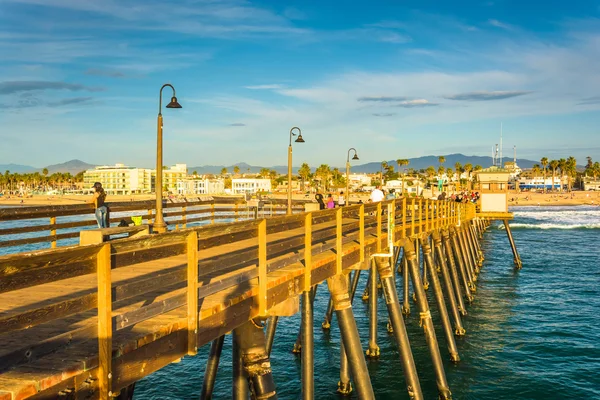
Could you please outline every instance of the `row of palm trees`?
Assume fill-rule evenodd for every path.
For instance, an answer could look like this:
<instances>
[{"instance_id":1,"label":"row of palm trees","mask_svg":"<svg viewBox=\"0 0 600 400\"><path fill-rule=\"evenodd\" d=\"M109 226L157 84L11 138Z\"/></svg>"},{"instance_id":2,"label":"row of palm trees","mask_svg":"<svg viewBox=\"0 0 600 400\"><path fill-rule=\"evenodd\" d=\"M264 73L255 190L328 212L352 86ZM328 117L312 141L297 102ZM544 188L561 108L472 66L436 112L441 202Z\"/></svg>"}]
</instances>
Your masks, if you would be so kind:
<instances>
[{"instance_id":1,"label":"row of palm trees","mask_svg":"<svg viewBox=\"0 0 600 400\"><path fill-rule=\"evenodd\" d=\"M560 190L563 191L563 178L566 177L567 181L568 190L572 190L572 181L577 175L577 163L574 157L571 156L566 159L563 158L550 160L546 157L542 157L539 164L533 164L532 173L534 177L542 174L545 183L548 170L552 170L552 187L554 188L557 170L559 172L560 180ZM591 157L587 158L591 161Z\"/></svg>"},{"instance_id":2,"label":"row of palm trees","mask_svg":"<svg viewBox=\"0 0 600 400\"><path fill-rule=\"evenodd\" d=\"M83 171L75 175L67 172L66 173L56 172L50 175L48 169L44 168L41 173L37 171L29 173L20 173L16 172L12 173L8 170L3 173L0 172L0 192L5 192L9 193L41 191L73 189L76 188L78 183L83 182Z\"/></svg>"}]
</instances>

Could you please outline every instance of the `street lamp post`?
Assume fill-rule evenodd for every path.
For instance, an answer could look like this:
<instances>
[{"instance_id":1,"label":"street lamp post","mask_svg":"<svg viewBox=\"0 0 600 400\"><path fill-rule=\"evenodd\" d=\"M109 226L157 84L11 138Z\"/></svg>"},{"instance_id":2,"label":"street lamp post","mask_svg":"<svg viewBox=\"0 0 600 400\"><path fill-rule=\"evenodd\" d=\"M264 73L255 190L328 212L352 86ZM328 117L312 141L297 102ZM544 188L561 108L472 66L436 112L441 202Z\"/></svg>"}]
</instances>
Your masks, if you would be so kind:
<instances>
[{"instance_id":1,"label":"street lamp post","mask_svg":"<svg viewBox=\"0 0 600 400\"><path fill-rule=\"evenodd\" d=\"M290 138L288 150L288 182L287 205L287 214L290 215L292 214L292 137L297 135L292 131L297 130L298 132L298 138L294 141L297 143L303 143L305 142L302 136L301 130L297 127L293 127L290 131Z\"/></svg>"},{"instance_id":2,"label":"street lamp post","mask_svg":"<svg viewBox=\"0 0 600 400\"><path fill-rule=\"evenodd\" d=\"M350 148L347 153L346 170L346 192L347 200L346 204L350 206L350 198L349 183L350 163L350 156L349 156L351 151L354 151L354 155L352 159L353 160L359 160L356 149L352 148Z\"/></svg>"},{"instance_id":3,"label":"street lamp post","mask_svg":"<svg viewBox=\"0 0 600 400\"><path fill-rule=\"evenodd\" d=\"M156 217L155 215L153 230L159 233L166 232L166 225L164 221L162 210L162 185L163 169L162 150L163 144L162 135L163 129L162 106L162 92L165 87L170 87L173 91L173 95L170 102L166 106L166 108L182 108L182 106L178 103L174 87L170 84L164 84L161 88L159 94L159 108L157 124L157 150L156 173L155 185L156 201Z\"/></svg>"}]
</instances>

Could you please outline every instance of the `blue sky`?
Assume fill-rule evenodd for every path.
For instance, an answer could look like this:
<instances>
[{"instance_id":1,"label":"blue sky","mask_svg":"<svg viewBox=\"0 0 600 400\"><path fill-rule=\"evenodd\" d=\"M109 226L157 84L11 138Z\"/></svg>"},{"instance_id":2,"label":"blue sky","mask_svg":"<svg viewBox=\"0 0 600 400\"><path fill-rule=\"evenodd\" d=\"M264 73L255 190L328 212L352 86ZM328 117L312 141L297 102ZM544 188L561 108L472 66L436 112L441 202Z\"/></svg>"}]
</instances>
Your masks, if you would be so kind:
<instances>
[{"instance_id":1,"label":"blue sky","mask_svg":"<svg viewBox=\"0 0 600 400\"><path fill-rule=\"evenodd\" d=\"M95 164L123 163L148 167L155 163L158 92L163 83L173 83L183 110L164 109L164 162L183 162L191 166L211 164L226 165L244 161L254 165L285 165L290 127L299 126L307 143L294 145L294 164L343 166L348 147L355 147L363 162L459 152L489 156L504 122L504 155L511 155L514 144L520 157L533 159L575 156L582 165L586 156L600 159L600 1L400 1L325 1L161 0L0 0L0 164L13 162L41 166L76 158ZM171 94L167 89L163 94L167 103Z\"/></svg>"}]
</instances>

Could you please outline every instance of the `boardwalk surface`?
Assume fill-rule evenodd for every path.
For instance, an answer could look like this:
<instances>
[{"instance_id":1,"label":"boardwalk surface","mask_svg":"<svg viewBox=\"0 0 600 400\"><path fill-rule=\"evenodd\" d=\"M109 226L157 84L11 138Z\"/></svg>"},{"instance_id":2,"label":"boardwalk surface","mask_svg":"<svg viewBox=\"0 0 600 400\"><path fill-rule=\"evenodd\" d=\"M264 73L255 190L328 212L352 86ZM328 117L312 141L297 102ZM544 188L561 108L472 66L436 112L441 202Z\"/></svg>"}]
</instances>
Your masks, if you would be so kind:
<instances>
[{"instance_id":1,"label":"boardwalk surface","mask_svg":"<svg viewBox=\"0 0 600 400\"><path fill-rule=\"evenodd\" d=\"M186 238L192 231L198 234L198 330L196 338L199 347L232 330L252 318L259 316L259 269L257 221L191 229L143 238L122 239L111 242L112 340L112 390L116 392L189 353L188 344L188 255L185 250ZM0 285L0 400L28 398L55 398L59 395L97 398L99 356L98 333L98 278L95 261L101 244L35 253L28 255L0 257L0 280L7 277L10 287ZM267 309L290 299L296 299L304 289L304 215L273 219L280 222L267 224ZM317 284L336 273L340 260L342 269L354 268L361 263L361 233L357 208L349 207L343 218L336 212L313 213L311 285ZM362 247L367 254L377 251L378 242L385 244L387 224L371 209L365 215ZM397 214L395 232L410 233L406 215ZM344 234L336 238L336 228Z\"/></svg>"}]
</instances>

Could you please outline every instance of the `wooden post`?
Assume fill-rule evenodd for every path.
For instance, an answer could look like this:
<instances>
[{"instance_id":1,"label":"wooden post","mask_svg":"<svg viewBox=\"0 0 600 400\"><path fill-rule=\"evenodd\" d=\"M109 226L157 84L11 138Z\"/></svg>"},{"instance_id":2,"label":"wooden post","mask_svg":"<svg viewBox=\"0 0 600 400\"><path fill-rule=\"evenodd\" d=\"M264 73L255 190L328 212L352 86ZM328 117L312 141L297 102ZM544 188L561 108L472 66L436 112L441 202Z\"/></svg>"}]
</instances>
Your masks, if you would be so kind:
<instances>
[{"instance_id":1,"label":"wooden post","mask_svg":"<svg viewBox=\"0 0 600 400\"><path fill-rule=\"evenodd\" d=\"M198 311L198 236L197 231L192 231L187 237L187 311L188 333L188 355L197 355L197 350Z\"/></svg>"},{"instance_id":2,"label":"wooden post","mask_svg":"<svg viewBox=\"0 0 600 400\"><path fill-rule=\"evenodd\" d=\"M412 198L411 203L411 236L414 236L415 234L415 207L416 199L414 198Z\"/></svg>"},{"instance_id":3,"label":"wooden post","mask_svg":"<svg viewBox=\"0 0 600 400\"><path fill-rule=\"evenodd\" d=\"M376 233L377 239L376 248L378 253L381 252L381 244L380 240L382 231L382 211L381 202L377 202L376 216L377 224Z\"/></svg>"},{"instance_id":4,"label":"wooden post","mask_svg":"<svg viewBox=\"0 0 600 400\"><path fill-rule=\"evenodd\" d=\"M106 244L102 246L97 254L97 282L98 290L97 297L98 319L98 327L99 367L98 377L99 395L100 399L107 399L112 396L112 370L111 366L112 358L112 308L111 285L111 263L110 244Z\"/></svg>"},{"instance_id":5,"label":"wooden post","mask_svg":"<svg viewBox=\"0 0 600 400\"><path fill-rule=\"evenodd\" d=\"M419 233L422 233L423 231L423 207L424 209L423 200L421 199L419 199Z\"/></svg>"},{"instance_id":6,"label":"wooden post","mask_svg":"<svg viewBox=\"0 0 600 400\"><path fill-rule=\"evenodd\" d=\"M304 258L305 262L304 279L304 291L309 291L311 288L312 250L312 213L308 212L305 216L305 241Z\"/></svg>"},{"instance_id":7,"label":"wooden post","mask_svg":"<svg viewBox=\"0 0 600 400\"><path fill-rule=\"evenodd\" d=\"M406 238L406 219L407 205L407 201L406 197L403 197L402 202L402 228L403 226L402 233L402 238Z\"/></svg>"},{"instance_id":8,"label":"wooden post","mask_svg":"<svg viewBox=\"0 0 600 400\"><path fill-rule=\"evenodd\" d=\"M342 274L342 259L343 255L342 238L342 212L343 208L339 207L336 211L336 274Z\"/></svg>"},{"instance_id":9,"label":"wooden post","mask_svg":"<svg viewBox=\"0 0 600 400\"><path fill-rule=\"evenodd\" d=\"M267 312L267 240L266 219L262 219L258 225L258 268L259 296L258 303L259 315L266 316Z\"/></svg>"},{"instance_id":10,"label":"wooden post","mask_svg":"<svg viewBox=\"0 0 600 400\"><path fill-rule=\"evenodd\" d=\"M360 255L360 263L364 262L365 256L365 232L364 209L364 204L362 204L359 209L359 233Z\"/></svg>"},{"instance_id":11,"label":"wooden post","mask_svg":"<svg viewBox=\"0 0 600 400\"><path fill-rule=\"evenodd\" d=\"M56 222L56 217L54 216L52 217L50 217L50 223L52 226L50 233L53 236L57 235L56 234L56 230L55 226ZM56 238L54 238L51 243L51 248L56 248L57 246L57 242Z\"/></svg>"}]
</instances>

